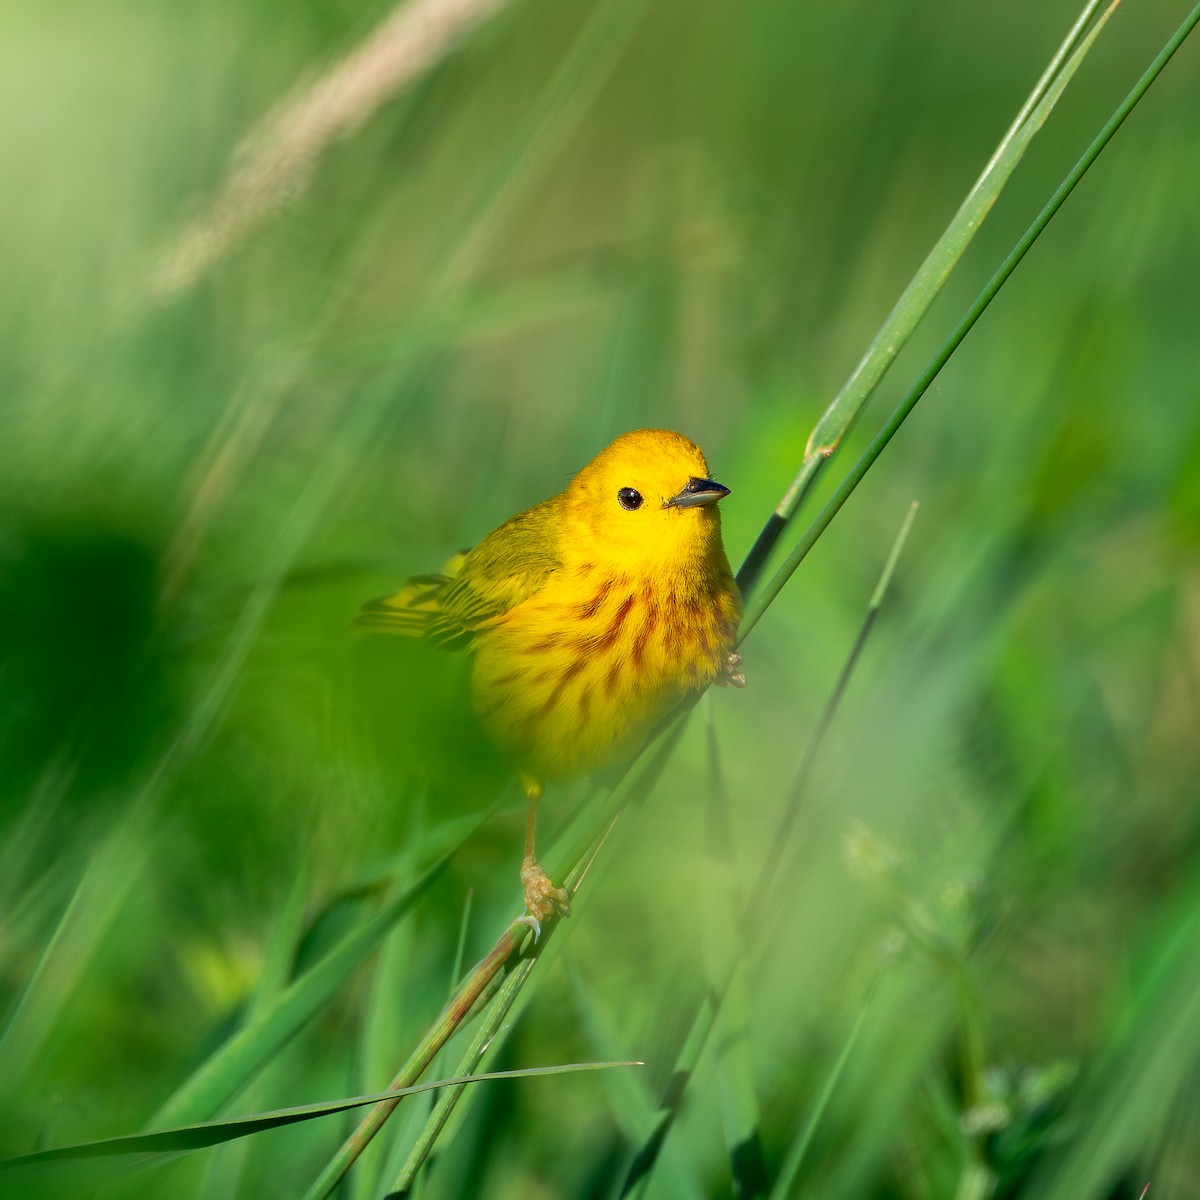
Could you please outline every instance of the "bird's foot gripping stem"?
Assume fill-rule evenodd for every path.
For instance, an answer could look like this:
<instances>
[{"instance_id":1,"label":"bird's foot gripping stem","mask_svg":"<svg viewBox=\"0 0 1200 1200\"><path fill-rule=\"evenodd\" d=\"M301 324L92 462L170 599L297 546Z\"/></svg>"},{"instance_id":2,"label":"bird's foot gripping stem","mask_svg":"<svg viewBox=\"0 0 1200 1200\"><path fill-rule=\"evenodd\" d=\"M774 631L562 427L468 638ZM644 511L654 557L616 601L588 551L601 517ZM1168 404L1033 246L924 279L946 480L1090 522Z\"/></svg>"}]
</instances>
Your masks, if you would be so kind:
<instances>
[{"instance_id":1,"label":"bird's foot gripping stem","mask_svg":"<svg viewBox=\"0 0 1200 1200\"><path fill-rule=\"evenodd\" d=\"M536 938L540 936L541 922L555 913L562 917L570 917L569 895L566 890L555 885L534 856L530 855L524 858L520 872L528 917L521 920L533 929Z\"/></svg>"},{"instance_id":2,"label":"bird's foot gripping stem","mask_svg":"<svg viewBox=\"0 0 1200 1200\"><path fill-rule=\"evenodd\" d=\"M744 673L740 670L742 663L742 656L736 652L730 651L726 656L716 681L719 686L733 686L741 689L747 685Z\"/></svg>"}]
</instances>

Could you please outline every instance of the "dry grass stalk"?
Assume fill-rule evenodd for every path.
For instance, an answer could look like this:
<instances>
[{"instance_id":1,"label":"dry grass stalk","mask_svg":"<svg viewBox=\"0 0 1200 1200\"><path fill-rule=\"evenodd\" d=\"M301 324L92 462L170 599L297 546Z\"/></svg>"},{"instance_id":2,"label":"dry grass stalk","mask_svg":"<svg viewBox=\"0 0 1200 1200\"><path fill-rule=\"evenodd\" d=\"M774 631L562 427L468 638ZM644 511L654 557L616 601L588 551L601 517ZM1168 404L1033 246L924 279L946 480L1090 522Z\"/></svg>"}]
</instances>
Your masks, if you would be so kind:
<instances>
[{"instance_id":1,"label":"dry grass stalk","mask_svg":"<svg viewBox=\"0 0 1200 1200\"><path fill-rule=\"evenodd\" d=\"M313 83L280 102L236 148L230 174L210 210L182 232L160 257L151 276L150 289L154 299L165 303L187 291L266 219L304 191L323 153L335 142L352 134L392 97L446 56L459 39L507 0L413 0L399 6L362 42Z\"/></svg>"}]
</instances>

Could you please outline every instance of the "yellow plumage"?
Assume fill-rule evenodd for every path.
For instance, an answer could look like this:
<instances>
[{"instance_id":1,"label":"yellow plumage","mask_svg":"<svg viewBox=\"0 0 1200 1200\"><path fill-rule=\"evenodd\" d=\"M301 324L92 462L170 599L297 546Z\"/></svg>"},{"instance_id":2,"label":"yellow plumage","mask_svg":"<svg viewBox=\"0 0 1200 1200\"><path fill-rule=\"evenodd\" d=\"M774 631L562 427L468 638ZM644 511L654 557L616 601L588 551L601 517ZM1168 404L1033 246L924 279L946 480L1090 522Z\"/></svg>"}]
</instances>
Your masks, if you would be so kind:
<instances>
[{"instance_id":1,"label":"yellow plumage","mask_svg":"<svg viewBox=\"0 0 1200 1200\"><path fill-rule=\"evenodd\" d=\"M711 481L702 451L684 436L664 430L638 430L619 437L576 475L565 491L513 517L437 575L414 577L398 592L364 608L360 624L469 648L473 655L472 700L486 731L524 773L535 805L541 781L569 777L619 763L637 751L664 714L686 696L716 682L744 683L733 649L742 605L723 547L716 503L728 490ZM533 917L546 915L531 898ZM532 860L532 812L527 858Z\"/></svg>"}]
</instances>

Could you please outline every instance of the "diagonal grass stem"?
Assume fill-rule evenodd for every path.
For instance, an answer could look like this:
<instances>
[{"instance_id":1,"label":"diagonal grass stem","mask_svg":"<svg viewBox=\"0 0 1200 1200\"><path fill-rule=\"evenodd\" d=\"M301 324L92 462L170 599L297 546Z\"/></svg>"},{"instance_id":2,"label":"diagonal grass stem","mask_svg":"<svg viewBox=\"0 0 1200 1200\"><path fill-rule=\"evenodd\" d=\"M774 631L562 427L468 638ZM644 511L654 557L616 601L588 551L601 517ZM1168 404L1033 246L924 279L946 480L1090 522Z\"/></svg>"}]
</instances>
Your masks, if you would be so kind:
<instances>
[{"instance_id":1,"label":"diagonal grass stem","mask_svg":"<svg viewBox=\"0 0 1200 1200\"><path fill-rule=\"evenodd\" d=\"M809 438L799 472L763 528L738 573L737 581L744 597L752 594L774 547L816 481L822 467L848 434L877 386L940 291L948 275L964 253L1035 136L1044 123L1120 0L1115 0L1084 37L1084 32L1102 0L1090 0L1019 112L968 195L895 304L856 367L818 421Z\"/></svg>"},{"instance_id":2,"label":"diagonal grass stem","mask_svg":"<svg viewBox=\"0 0 1200 1200\"><path fill-rule=\"evenodd\" d=\"M951 334L794 547L777 572L749 604L741 626L740 639L745 639L869 470L947 362L1051 220L1200 19L1200 5L1194 7L1101 130L968 309Z\"/></svg>"}]
</instances>

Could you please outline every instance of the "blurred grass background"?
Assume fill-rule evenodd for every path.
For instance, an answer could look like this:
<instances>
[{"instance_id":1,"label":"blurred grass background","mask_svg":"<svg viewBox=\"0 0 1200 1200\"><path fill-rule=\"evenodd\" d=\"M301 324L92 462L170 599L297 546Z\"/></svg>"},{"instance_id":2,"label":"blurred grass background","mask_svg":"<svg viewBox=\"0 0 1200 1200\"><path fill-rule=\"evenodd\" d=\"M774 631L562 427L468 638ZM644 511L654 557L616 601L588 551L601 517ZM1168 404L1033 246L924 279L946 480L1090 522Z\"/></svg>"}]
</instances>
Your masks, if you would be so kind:
<instances>
[{"instance_id":1,"label":"blurred grass background","mask_svg":"<svg viewBox=\"0 0 1200 1200\"><path fill-rule=\"evenodd\" d=\"M356 608L553 492L617 432L648 424L695 438L732 494L722 510L736 566L798 466L809 430L973 180L1076 13L1070 5L706 3L510 4L324 156L289 203L188 289L153 300L154 264L220 192L235 145L282 97L348 53L389 11L386 3L38 5L11 0L0 20L0 373L5 471L0 479L0 1002L0 1151L11 1153L137 1129L238 1021L260 980L290 895L317 911L376 876L410 876L472 816L496 808L378 959L227 1108L233 1113L382 1088L447 994L468 895L467 962L515 915L522 802L465 710L465 662L349 629ZM653 1121L706 966L730 954L725 886L745 894L909 500L923 503L887 607L819 762L768 945L720 1043L702 1059L647 1195L767 1195L863 1009L863 1028L788 1194L857 1197L1015 1195L1184 1197L1199 1175L1200 765L1200 249L1197 49L1184 46L744 648L749 688L712 696L730 795L729 862L714 858L699 721L651 801L626 817L500 1053L499 1067L610 1057L646 1060L638 1076L572 1075L479 1088L425 1195L613 1196ZM1180 18L1182 7L1155 0L1119 12L870 410L895 399ZM301 1192L345 1130L333 1119L115 1179L105 1195L285 1195ZM513 146L595 12L614 18L606 42L588 43L595 95L566 82L518 161ZM582 788L547 797L546 838L564 826ZM316 932L353 917L367 897L348 895ZM348 1194L370 1196L377 1160Z\"/></svg>"}]
</instances>

